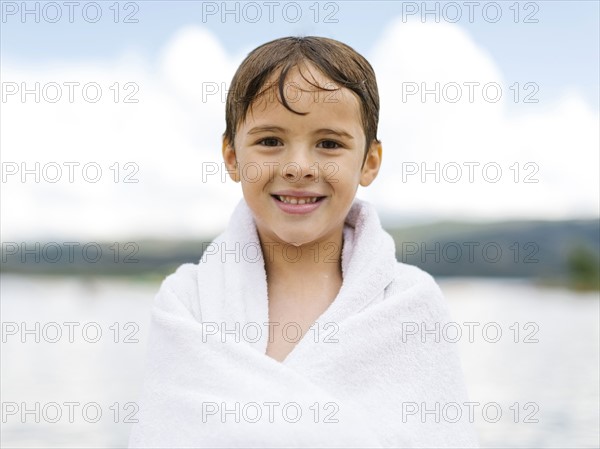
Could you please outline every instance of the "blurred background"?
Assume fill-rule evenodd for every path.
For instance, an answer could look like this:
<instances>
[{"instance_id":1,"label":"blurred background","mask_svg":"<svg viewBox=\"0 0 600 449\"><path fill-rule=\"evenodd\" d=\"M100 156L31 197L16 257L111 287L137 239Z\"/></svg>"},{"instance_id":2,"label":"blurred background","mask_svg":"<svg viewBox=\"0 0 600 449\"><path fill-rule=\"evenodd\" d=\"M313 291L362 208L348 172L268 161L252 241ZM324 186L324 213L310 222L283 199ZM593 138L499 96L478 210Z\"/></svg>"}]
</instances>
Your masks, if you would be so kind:
<instances>
[{"instance_id":1,"label":"blurred background","mask_svg":"<svg viewBox=\"0 0 600 449\"><path fill-rule=\"evenodd\" d=\"M377 181L357 194L377 207L384 226L396 240L397 260L420 266L436 277L464 334L458 340L471 401L499 406L503 415L476 413L474 421L482 447L599 447L599 287L600 283L599 168L599 4L587 1L487 2L162 2L2 2L0 73L1 241L0 307L2 326L0 395L2 404L1 443L3 447L124 447L136 412L152 300L163 278L183 263L199 261L204 245L224 229L242 193L239 186L229 180L220 161L226 91L236 68L249 51L266 41L289 35L321 35L344 41L365 56L375 68L381 96L379 137L383 144L383 166ZM465 323L477 323L471 336Z\"/></svg>"}]
</instances>

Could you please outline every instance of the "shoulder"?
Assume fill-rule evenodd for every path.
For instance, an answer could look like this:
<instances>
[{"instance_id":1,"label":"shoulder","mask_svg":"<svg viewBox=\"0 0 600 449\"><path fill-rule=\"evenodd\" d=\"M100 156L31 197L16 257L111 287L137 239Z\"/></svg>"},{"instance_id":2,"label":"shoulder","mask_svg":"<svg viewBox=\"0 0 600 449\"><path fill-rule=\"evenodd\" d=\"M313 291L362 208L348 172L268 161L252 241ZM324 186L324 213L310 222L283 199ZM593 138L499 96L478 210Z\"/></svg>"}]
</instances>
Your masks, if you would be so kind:
<instances>
[{"instance_id":1,"label":"shoulder","mask_svg":"<svg viewBox=\"0 0 600 449\"><path fill-rule=\"evenodd\" d=\"M397 261L395 275L392 282L387 287L385 293L385 297L398 297L405 306L414 309L428 310L434 315L444 315L448 312L446 300L438 284L430 274L416 266Z\"/></svg>"},{"instance_id":2,"label":"shoulder","mask_svg":"<svg viewBox=\"0 0 600 449\"><path fill-rule=\"evenodd\" d=\"M161 285L161 289L166 289L174 292L193 291L197 291L197 276L198 264L186 263L179 266L174 273L167 276L163 281Z\"/></svg>"},{"instance_id":3,"label":"shoulder","mask_svg":"<svg viewBox=\"0 0 600 449\"><path fill-rule=\"evenodd\" d=\"M199 294L198 277L197 279L198 264L187 263L179 266L175 272L167 276L163 281L155 298L154 306L166 312L176 313L180 313L183 307L198 319L200 314L198 298Z\"/></svg>"},{"instance_id":4,"label":"shoulder","mask_svg":"<svg viewBox=\"0 0 600 449\"><path fill-rule=\"evenodd\" d=\"M429 290L441 293L438 285L434 278L430 274L419 267L401 262L396 262L395 275L392 284L395 289L410 289L408 288Z\"/></svg>"}]
</instances>

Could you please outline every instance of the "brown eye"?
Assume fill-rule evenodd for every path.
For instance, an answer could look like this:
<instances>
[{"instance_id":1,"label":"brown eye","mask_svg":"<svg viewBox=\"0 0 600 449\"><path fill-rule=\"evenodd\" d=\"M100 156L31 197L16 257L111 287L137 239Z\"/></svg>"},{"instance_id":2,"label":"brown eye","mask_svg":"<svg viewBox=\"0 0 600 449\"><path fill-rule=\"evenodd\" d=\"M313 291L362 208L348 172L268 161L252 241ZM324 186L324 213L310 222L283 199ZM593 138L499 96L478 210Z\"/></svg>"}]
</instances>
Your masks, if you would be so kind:
<instances>
[{"instance_id":1,"label":"brown eye","mask_svg":"<svg viewBox=\"0 0 600 449\"><path fill-rule=\"evenodd\" d=\"M275 138L265 138L258 142L258 144L261 144L265 146L277 146L279 142L279 140Z\"/></svg>"},{"instance_id":2,"label":"brown eye","mask_svg":"<svg viewBox=\"0 0 600 449\"><path fill-rule=\"evenodd\" d=\"M341 145L335 141L327 140L319 143L326 149L336 149L341 147Z\"/></svg>"}]
</instances>

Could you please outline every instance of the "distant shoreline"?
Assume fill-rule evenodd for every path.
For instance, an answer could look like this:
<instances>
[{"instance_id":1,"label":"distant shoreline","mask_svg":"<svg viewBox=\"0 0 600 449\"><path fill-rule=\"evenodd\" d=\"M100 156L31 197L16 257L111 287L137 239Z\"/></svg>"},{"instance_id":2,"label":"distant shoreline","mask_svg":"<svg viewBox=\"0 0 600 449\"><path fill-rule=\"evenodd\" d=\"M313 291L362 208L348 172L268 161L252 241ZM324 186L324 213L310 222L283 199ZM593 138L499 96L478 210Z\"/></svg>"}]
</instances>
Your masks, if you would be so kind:
<instances>
[{"instance_id":1,"label":"distant shoreline","mask_svg":"<svg viewBox=\"0 0 600 449\"><path fill-rule=\"evenodd\" d=\"M386 229L396 242L396 258L401 262L418 266L436 277L522 278L535 280L542 285L568 287L577 290L600 290L600 220L569 220L564 221L521 221L478 224L462 222L447 222L403 228ZM144 240L124 242L2 242L1 272L28 275L47 275L102 276L162 279L184 263L197 263L213 237L197 240Z\"/></svg>"}]
</instances>

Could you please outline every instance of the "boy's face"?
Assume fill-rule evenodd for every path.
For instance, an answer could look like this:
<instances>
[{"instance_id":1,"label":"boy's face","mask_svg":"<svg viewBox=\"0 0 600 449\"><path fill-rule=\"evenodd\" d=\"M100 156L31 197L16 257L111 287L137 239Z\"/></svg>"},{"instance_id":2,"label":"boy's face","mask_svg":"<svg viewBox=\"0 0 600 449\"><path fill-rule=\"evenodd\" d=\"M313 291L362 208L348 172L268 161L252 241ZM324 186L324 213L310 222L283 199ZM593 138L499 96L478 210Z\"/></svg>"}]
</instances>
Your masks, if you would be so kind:
<instances>
[{"instance_id":1,"label":"boy's face","mask_svg":"<svg viewBox=\"0 0 600 449\"><path fill-rule=\"evenodd\" d=\"M288 110L278 101L276 89L268 92L252 105L245 120L237 129L234 148L224 140L223 157L233 179L241 182L245 199L253 213L261 240L299 246L320 241L337 241L342 231L344 220L350 208L359 184L365 186L369 185L377 175L381 161L381 145L373 143L362 168L365 146L365 136L361 121L359 101L353 92L345 88L329 92L320 90L307 83L296 68L289 71L284 90L289 106L296 111L308 113L300 116ZM308 79L314 78L319 86L338 87L322 75L312 65L301 70Z\"/></svg>"}]
</instances>

